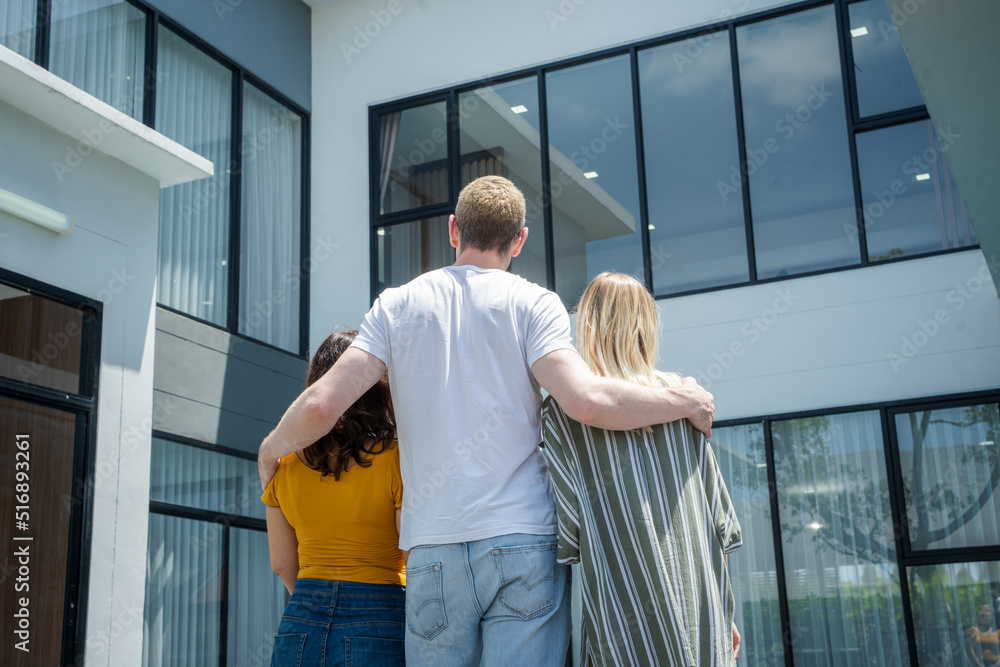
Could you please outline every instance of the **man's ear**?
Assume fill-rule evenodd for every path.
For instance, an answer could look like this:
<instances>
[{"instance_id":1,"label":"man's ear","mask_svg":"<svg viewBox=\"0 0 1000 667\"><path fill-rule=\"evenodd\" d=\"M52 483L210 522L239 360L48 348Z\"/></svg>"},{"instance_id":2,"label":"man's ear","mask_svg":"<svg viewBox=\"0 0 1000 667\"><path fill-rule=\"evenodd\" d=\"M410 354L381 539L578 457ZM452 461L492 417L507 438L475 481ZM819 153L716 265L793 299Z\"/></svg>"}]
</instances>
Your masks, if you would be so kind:
<instances>
[{"instance_id":1,"label":"man's ear","mask_svg":"<svg viewBox=\"0 0 1000 667\"><path fill-rule=\"evenodd\" d=\"M528 227L522 227L517 238L512 245L509 253L509 257L513 258L519 255L528 237L529 231Z\"/></svg>"},{"instance_id":2,"label":"man's ear","mask_svg":"<svg viewBox=\"0 0 1000 667\"><path fill-rule=\"evenodd\" d=\"M456 216L452 214L449 216L448 223L449 238L451 246L457 249L460 247L460 239Z\"/></svg>"}]
</instances>

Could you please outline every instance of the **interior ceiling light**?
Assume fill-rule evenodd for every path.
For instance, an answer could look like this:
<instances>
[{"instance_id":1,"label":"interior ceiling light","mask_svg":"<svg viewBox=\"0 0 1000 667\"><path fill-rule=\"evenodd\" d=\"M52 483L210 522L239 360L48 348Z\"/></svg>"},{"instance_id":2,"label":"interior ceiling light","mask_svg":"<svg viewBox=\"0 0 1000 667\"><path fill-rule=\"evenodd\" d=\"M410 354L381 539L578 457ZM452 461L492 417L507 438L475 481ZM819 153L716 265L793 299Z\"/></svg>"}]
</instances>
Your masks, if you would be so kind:
<instances>
[{"instance_id":1,"label":"interior ceiling light","mask_svg":"<svg viewBox=\"0 0 1000 667\"><path fill-rule=\"evenodd\" d=\"M0 189L0 210L32 223L62 234L73 230L75 226L75 220L66 215L11 192Z\"/></svg>"},{"instance_id":2,"label":"interior ceiling light","mask_svg":"<svg viewBox=\"0 0 1000 667\"><path fill-rule=\"evenodd\" d=\"M519 114L520 114L524 113L528 111L527 107L523 105L515 105L517 106L512 106L511 109L514 113Z\"/></svg>"},{"instance_id":3,"label":"interior ceiling light","mask_svg":"<svg viewBox=\"0 0 1000 667\"><path fill-rule=\"evenodd\" d=\"M868 30L866 26L860 26L862 27L855 28L850 31L851 35L856 38L859 37L864 36L868 34Z\"/></svg>"},{"instance_id":4,"label":"interior ceiling light","mask_svg":"<svg viewBox=\"0 0 1000 667\"><path fill-rule=\"evenodd\" d=\"M922 173L916 175L915 178L918 181L925 181L930 179L930 177L929 173Z\"/></svg>"},{"instance_id":5,"label":"interior ceiling light","mask_svg":"<svg viewBox=\"0 0 1000 667\"><path fill-rule=\"evenodd\" d=\"M598 173L595 171L587 171L589 172L584 172L583 176L589 179L593 179L598 177Z\"/></svg>"}]
</instances>

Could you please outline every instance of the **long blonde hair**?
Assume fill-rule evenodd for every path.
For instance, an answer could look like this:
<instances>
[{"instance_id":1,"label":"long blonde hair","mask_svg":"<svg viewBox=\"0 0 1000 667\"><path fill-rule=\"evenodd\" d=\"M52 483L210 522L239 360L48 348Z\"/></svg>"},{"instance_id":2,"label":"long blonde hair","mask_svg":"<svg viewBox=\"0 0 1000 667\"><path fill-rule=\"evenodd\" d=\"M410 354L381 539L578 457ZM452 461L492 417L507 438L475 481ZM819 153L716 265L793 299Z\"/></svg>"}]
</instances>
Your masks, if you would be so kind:
<instances>
[{"instance_id":1,"label":"long blonde hair","mask_svg":"<svg viewBox=\"0 0 1000 667\"><path fill-rule=\"evenodd\" d=\"M593 279L582 296L578 306L578 316L576 324L576 345L579 352L593 372L599 376L610 377L654 387L664 386L675 387L682 384L680 375L657 370L659 326L658 310L652 296L644 286L632 276L613 272L604 272Z\"/></svg>"}]
</instances>

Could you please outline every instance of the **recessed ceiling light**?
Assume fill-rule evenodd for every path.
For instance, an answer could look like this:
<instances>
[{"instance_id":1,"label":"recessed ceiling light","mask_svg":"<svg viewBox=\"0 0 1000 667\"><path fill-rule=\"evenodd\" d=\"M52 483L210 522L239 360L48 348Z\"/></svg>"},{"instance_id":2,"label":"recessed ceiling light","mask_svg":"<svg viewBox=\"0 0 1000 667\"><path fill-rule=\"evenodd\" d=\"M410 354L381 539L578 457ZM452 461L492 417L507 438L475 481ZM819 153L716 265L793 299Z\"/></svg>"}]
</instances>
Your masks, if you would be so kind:
<instances>
[{"instance_id":1,"label":"recessed ceiling light","mask_svg":"<svg viewBox=\"0 0 1000 667\"><path fill-rule=\"evenodd\" d=\"M377 229L377 235L380 236L384 236L385 234L386 233L384 228L381 228Z\"/></svg>"},{"instance_id":2,"label":"recessed ceiling light","mask_svg":"<svg viewBox=\"0 0 1000 667\"><path fill-rule=\"evenodd\" d=\"M817 532L822 526L823 525L815 521L811 523L810 523L808 527Z\"/></svg>"},{"instance_id":3,"label":"recessed ceiling light","mask_svg":"<svg viewBox=\"0 0 1000 667\"><path fill-rule=\"evenodd\" d=\"M759 468L766 468L768 464L764 463L758 463L757 466Z\"/></svg>"},{"instance_id":4,"label":"recessed ceiling light","mask_svg":"<svg viewBox=\"0 0 1000 667\"><path fill-rule=\"evenodd\" d=\"M648 224L648 230L653 231L651 230L655 230L655 226L652 224Z\"/></svg>"},{"instance_id":5,"label":"recessed ceiling light","mask_svg":"<svg viewBox=\"0 0 1000 667\"><path fill-rule=\"evenodd\" d=\"M523 105L515 105L517 106L512 106L511 109L514 113L519 114L520 114L524 113L528 111L527 107Z\"/></svg>"},{"instance_id":6,"label":"recessed ceiling light","mask_svg":"<svg viewBox=\"0 0 1000 667\"><path fill-rule=\"evenodd\" d=\"M980 441L979 445L984 446L990 446L995 444L996 443L992 440L987 440L983 441Z\"/></svg>"},{"instance_id":7,"label":"recessed ceiling light","mask_svg":"<svg viewBox=\"0 0 1000 667\"><path fill-rule=\"evenodd\" d=\"M587 171L589 172L584 172L584 176L589 179L593 179L598 177L598 173L595 171Z\"/></svg>"},{"instance_id":8,"label":"recessed ceiling light","mask_svg":"<svg viewBox=\"0 0 1000 667\"><path fill-rule=\"evenodd\" d=\"M852 37L856 37L855 38L867 35L868 31L866 26L860 26L862 27L852 29L851 32Z\"/></svg>"},{"instance_id":9,"label":"recessed ceiling light","mask_svg":"<svg viewBox=\"0 0 1000 667\"><path fill-rule=\"evenodd\" d=\"M915 175L915 179L918 181L923 181L931 179L929 173L923 173Z\"/></svg>"}]
</instances>

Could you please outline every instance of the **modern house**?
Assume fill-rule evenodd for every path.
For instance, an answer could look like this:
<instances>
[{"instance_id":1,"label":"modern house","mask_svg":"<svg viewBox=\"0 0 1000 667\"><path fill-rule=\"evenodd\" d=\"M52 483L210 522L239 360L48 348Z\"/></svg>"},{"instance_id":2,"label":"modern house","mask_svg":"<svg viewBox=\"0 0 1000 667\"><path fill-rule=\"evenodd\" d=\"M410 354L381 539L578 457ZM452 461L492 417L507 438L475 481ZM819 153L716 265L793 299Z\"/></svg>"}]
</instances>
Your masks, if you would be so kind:
<instances>
[{"instance_id":1,"label":"modern house","mask_svg":"<svg viewBox=\"0 0 1000 667\"><path fill-rule=\"evenodd\" d=\"M571 308L590 279L608 269L636 275L656 296L662 319L661 367L694 376L717 397L717 424L712 439L744 529L744 546L730 558L744 665L974 665L966 633L981 607L1000 599L1000 202L992 181L1000 138L994 123L997 6L984 0L947 4L930 0L708 0L701 2L515 0L502 5L441 0L0 0L0 492L1 665L264 665L287 594L270 569L255 463L256 447L301 388L310 351L334 328L355 328L380 291L453 261L445 227L462 184L495 172L513 179L528 198L529 242L510 270L556 291Z\"/></svg>"}]
</instances>

